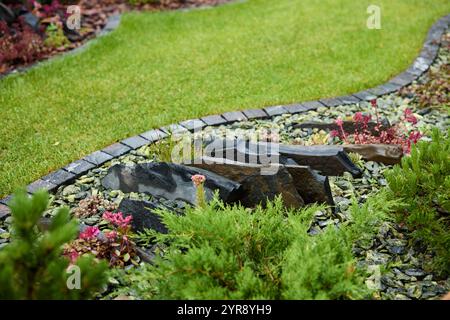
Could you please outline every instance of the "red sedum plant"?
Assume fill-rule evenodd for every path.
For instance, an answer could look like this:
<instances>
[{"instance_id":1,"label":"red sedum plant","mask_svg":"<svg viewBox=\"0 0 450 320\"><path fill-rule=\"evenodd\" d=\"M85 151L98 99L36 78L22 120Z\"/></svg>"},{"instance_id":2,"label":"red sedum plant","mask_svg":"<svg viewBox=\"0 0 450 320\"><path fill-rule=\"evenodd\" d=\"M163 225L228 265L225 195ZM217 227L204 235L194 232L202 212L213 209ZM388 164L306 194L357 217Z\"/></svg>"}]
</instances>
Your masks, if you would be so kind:
<instances>
[{"instance_id":1,"label":"red sedum plant","mask_svg":"<svg viewBox=\"0 0 450 320\"><path fill-rule=\"evenodd\" d=\"M353 120L355 123L355 129L353 133L346 132L343 126L343 121L340 117L335 121L339 129L331 131L331 136L337 138L344 143L348 144L352 143L357 144L383 144L398 145L402 147L404 153L410 154L411 145L417 143L423 135L418 130L410 131L408 130L405 124L407 122L415 125L417 124L417 120L410 109L406 109L402 118L401 121L388 128L383 128L378 112L376 99L371 101L371 102L376 114L376 118L375 135L369 129L369 122L373 117L370 115L364 115L360 112L355 113Z\"/></svg>"},{"instance_id":2,"label":"red sedum plant","mask_svg":"<svg viewBox=\"0 0 450 320\"><path fill-rule=\"evenodd\" d=\"M100 259L104 259L108 261L110 266L119 267L123 267L131 263L136 264L138 263L132 259L136 256L135 245L130 239L131 226L132 216L123 217L121 212L116 213L108 212L103 213L103 219L109 223L111 229L105 232L102 236L99 228L95 226L89 227L79 234L78 238L67 246L64 251L64 255L70 259L72 263L75 263L79 257L85 254L91 254Z\"/></svg>"},{"instance_id":3,"label":"red sedum plant","mask_svg":"<svg viewBox=\"0 0 450 320\"><path fill-rule=\"evenodd\" d=\"M6 69L8 65L17 64L26 64L38 59L46 54L46 52L43 41L39 35L35 33L33 29L24 22L23 18L19 18L18 23L15 24L15 31L7 25L5 21L0 21L0 73L4 69Z\"/></svg>"}]
</instances>

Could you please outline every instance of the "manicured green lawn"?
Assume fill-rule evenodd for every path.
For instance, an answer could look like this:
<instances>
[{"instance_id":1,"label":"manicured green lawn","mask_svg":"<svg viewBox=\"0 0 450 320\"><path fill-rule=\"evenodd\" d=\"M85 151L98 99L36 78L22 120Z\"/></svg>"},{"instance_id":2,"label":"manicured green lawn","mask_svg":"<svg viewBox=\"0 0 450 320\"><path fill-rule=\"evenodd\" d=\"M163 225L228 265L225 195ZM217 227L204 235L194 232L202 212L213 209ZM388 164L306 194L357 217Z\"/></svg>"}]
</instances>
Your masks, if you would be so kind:
<instances>
[{"instance_id":1,"label":"manicured green lawn","mask_svg":"<svg viewBox=\"0 0 450 320\"><path fill-rule=\"evenodd\" d=\"M250 0L213 9L184 12L127 14L116 32L93 43L85 52L53 61L23 75L10 77L0 81L0 195L5 195L47 173L102 147L132 135L172 122L225 111L259 107L352 93L381 83L405 69L419 52L428 29L437 19L450 11L450 3L445 0ZM367 8L370 3L382 5L382 30L370 30L366 28Z\"/></svg>"}]
</instances>

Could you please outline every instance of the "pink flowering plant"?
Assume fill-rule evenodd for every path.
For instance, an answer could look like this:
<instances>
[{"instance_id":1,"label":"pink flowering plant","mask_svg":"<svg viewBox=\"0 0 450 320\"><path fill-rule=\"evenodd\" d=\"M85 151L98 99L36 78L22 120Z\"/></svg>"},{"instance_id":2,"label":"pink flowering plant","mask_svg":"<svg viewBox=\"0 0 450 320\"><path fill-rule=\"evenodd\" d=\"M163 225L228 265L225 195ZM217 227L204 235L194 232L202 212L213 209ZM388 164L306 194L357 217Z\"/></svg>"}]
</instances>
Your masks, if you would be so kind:
<instances>
[{"instance_id":1,"label":"pink flowering plant","mask_svg":"<svg viewBox=\"0 0 450 320\"><path fill-rule=\"evenodd\" d=\"M132 216L130 215L124 217L122 212L114 213L107 211L103 214L102 218L109 223L111 230L105 233L108 242L112 249L110 260L110 265L118 265L122 266L130 261L134 262L132 259L135 254L135 247L134 243L130 240L131 226Z\"/></svg>"},{"instance_id":2,"label":"pink flowering plant","mask_svg":"<svg viewBox=\"0 0 450 320\"><path fill-rule=\"evenodd\" d=\"M206 206L204 183L206 181L206 177L204 175L196 174L191 177L191 179L193 183L196 188L196 202L197 206L201 208Z\"/></svg>"},{"instance_id":3,"label":"pink flowering plant","mask_svg":"<svg viewBox=\"0 0 450 320\"><path fill-rule=\"evenodd\" d=\"M339 129L331 131L331 137L336 138L340 141L346 144L385 144L398 145L402 147L404 153L410 154L411 145L417 143L422 136L421 132L416 129L408 129L407 123L410 123L414 127L417 123L417 119L410 109L405 109L403 116L398 123L388 128L383 128L379 115L377 105L377 101L375 100L371 101L371 103L375 111L376 119L376 124L373 133L369 128L369 123L372 119L372 115L365 115L360 112L355 113L353 120L355 123L355 127L354 132L350 133L345 131L342 118L338 118L335 122Z\"/></svg>"},{"instance_id":4,"label":"pink flowering plant","mask_svg":"<svg viewBox=\"0 0 450 320\"><path fill-rule=\"evenodd\" d=\"M98 238L100 231L98 227L94 226L90 226L80 233L77 239L65 246L63 254L69 259L72 264L76 264L79 257L86 254L90 254L94 255L97 259L107 259L108 246Z\"/></svg>"},{"instance_id":5,"label":"pink flowering plant","mask_svg":"<svg viewBox=\"0 0 450 320\"><path fill-rule=\"evenodd\" d=\"M123 267L130 263L137 264L133 259L136 256L134 243L130 239L132 215L124 217L122 212L113 213L108 211L103 214L103 218L108 224L110 229L103 232L104 237L100 237L101 231L97 226L91 226L87 227L79 234L78 238L65 247L64 251L64 255L70 260L72 264L76 263L77 259L84 254L92 254L99 259L104 259L109 261L110 266L114 266Z\"/></svg>"}]
</instances>

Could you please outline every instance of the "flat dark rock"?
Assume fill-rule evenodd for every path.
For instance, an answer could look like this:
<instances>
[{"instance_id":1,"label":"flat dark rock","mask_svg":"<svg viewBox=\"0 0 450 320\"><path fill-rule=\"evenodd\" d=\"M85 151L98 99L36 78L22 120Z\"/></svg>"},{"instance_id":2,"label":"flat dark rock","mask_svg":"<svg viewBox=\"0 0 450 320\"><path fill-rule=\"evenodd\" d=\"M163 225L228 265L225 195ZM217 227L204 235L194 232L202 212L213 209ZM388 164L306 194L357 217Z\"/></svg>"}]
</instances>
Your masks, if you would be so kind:
<instances>
[{"instance_id":1,"label":"flat dark rock","mask_svg":"<svg viewBox=\"0 0 450 320\"><path fill-rule=\"evenodd\" d=\"M281 166L277 164L271 166L253 165L230 161L231 160L204 157L201 162L199 161L191 166L200 167L241 183L245 191L254 188L253 186L246 186L246 184L251 184L257 175L267 174L271 171L275 173L278 168L285 168L292 177L292 182L298 193L306 204L319 203L325 203L334 207L334 203L329 184L328 177L319 174L307 166L299 166L296 162L291 159L286 159L285 164ZM274 183L266 178L266 183ZM283 195L283 189L279 192Z\"/></svg>"},{"instance_id":2,"label":"flat dark rock","mask_svg":"<svg viewBox=\"0 0 450 320\"><path fill-rule=\"evenodd\" d=\"M343 146L330 146L326 145L312 146L307 146L285 145L273 143L252 143L242 140L235 140L215 139L207 144L204 154L209 157L222 158L243 163L261 164L266 165L279 163L284 164L287 158L293 159L298 164L304 166L308 166L326 176L337 176L341 175L345 172L350 172L355 178L361 175L360 169L353 164L344 150Z\"/></svg>"},{"instance_id":3,"label":"flat dark rock","mask_svg":"<svg viewBox=\"0 0 450 320\"><path fill-rule=\"evenodd\" d=\"M316 128L320 130L330 131L335 130L339 130L339 126L335 123L317 122L304 122L302 123L294 124L293 128L305 129L312 128L312 129ZM353 121L343 121L343 128L347 133L351 133L355 132L355 129L362 130L362 128ZM378 136L379 132L375 130L377 123L372 121L368 123L368 129L373 135ZM381 121L380 129L383 130L390 128L390 124L388 120L385 119Z\"/></svg>"},{"instance_id":4,"label":"flat dark rock","mask_svg":"<svg viewBox=\"0 0 450 320\"><path fill-rule=\"evenodd\" d=\"M206 201L212 200L215 189L219 191L219 195L222 200L227 203L232 203L240 199L242 195L241 185L238 183L204 170L191 168L181 165L170 163L156 163L144 163L131 166L127 166L119 164L115 165L109 169L107 174L102 180L102 184L106 189L119 190L126 193L134 192L145 193L157 197L161 197L170 200L181 200L189 203L195 206L196 198L196 188L190 178L197 173L203 175L207 178L204 185Z\"/></svg>"},{"instance_id":5,"label":"flat dark rock","mask_svg":"<svg viewBox=\"0 0 450 320\"><path fill-rule=\"evenodd\" d=\"M319 174L313 170L308 166L301 166L291 159L287 159L284 165L293 178L297 191L307 204L318 203L318 204L325 203L334 207L334 202L329 183L328 177Z\"/></svg>"},{"instance_id":6,"label":"flat dark rock","mask_svg":"<svg viewBox=\"0 0 450 320\"><path fill-rule=\"evenodd\" d=\"M272 200L280 194L286 207L295 208L300 208L304 206L304 202L296 188L292 177L289 172L284 166L276 165L268 167L264 167L260 165L255 165L235 162L224 159L210 158L203 158L201 162L197 161L191 166L199 167L238 182L242 185L245 194L240 200L241 204L247 207L254 207L260 204L264 206L267 200Z\"/></svg>"},{"instance_id":7,"label":"flat dark rock","mask_svg":"<svg viewBox=\"0 0 450 320\"><path fill-rule=\"evenodd\" d=\"M129 216L130 214L133 218L131 224L133 231L137 232L142 231L145 229L152 229L160 233L167 233L168 231L165 225L161 221L161 217L152 211L157 208L156 205L151 202L137 200L123 199L120 204L118 211L122 212L124 216Z\"/></svg>"},{"instance_id":8,"label":"flat dark rock","mask_svg":"<svg viewBox=\"0 0 450 320\"><path fill-rule=\"evenodd\" d=\"M383 163L388 165L392 165L400 163L403 155L403 151L400 145L396 145L374 144L351 144L347 145L343 145L345 151L349 153L351 152L360 154L364 160L369 161L373 161Z\"/></svg>"},{"instance_id":9,"label":"flat dark rock","mask_svg":"<svg viewBox=\"0 0 450 320\"><path fill-rule=\"evenodd\" d=\"M351 173L354 177L358 177L362 174L360 169L354 165L344 150L343 146L331 146L325 145L309 146L279 145L279 152L282 156L293 159L294 161L300 165L304 165L309 166L313 169L319 171L322 175L331 176L337 176L341 175L345 172Z\"/></svg>"}]
</instances>

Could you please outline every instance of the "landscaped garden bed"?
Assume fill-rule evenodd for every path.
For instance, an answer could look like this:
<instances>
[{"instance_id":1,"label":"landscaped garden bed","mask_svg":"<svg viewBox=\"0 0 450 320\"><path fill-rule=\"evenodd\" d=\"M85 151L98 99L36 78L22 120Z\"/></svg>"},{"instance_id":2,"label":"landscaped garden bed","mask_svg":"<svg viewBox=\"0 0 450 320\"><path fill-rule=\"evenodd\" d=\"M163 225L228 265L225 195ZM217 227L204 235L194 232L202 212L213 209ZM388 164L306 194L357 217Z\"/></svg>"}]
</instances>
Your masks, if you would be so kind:
<instances>
[{"instance_id":1,"label":"landscaped garden bed","mask_svg":"<svg viewBox=\"0 0 450 320\"><path fill-rule=\"evenodd\" d=\"M4 122L0 144L1 192L3 196L32 177L41 177L24 189L0 199L0 299L85 299L108 300L163 299L328 299L433 300L450 299L450 122L449 68L450 50L449 16L442 18L430 29L421 53L408 70L380 86L350 95L305 102L230 112L230 103L264 105L269 101L290 101L305 89L311 99L325 92L349 92L355 83L371 84L382 67L390 68L393 51L405 62L404 45L382 48L386 43L397 44L427 24L431 13L418 17L415 26L399 24L402 31L393 32L392 7L386 7L386 30L354 38L351 30L361 32L359 18L334 24L351 36L334 38L313 2L251 1L208 10L182 12L134 13L130 11L157 11L219 5L228 0L97 0L77 1L0 2L0 74L14 73L0 80L0 105ZM21 74L16 72L62 52L75 49L101 33L112 16L124 13L121 27L78 54L67 56ZM72 30L66 26L66 5L77 3L82 8L82 29ZM378 67L361 64L367 54L380 59ZM360 7L349 3L343 6L342 17ZM143 128L152 130L118 141ZM320 55L320 67L302 67L317 60ZM302 33L290 33L300 20ZM296 41L308 48L306 54L297 49ZM338 76L343 70L349 75L344 82ZM429 11L441 12L440 2ZM391 2L401 12L406 6ZM324 42L319 27L328 35ZM65 166L48 174L50 168ZM363 38L365 42L348 49ZM200 118L186 121L187 115Z\"/></svg>"},{"instance_id":2,"label":"landscaped garden bed","mask_svg":"<svg viewBox=\"0 0 450 320\"><path fill-rule=\"evenodd\" d=\"M91 254L110 266L109 283L96 297L107 299L177 298L236 299L343 299L439 299L450 290L449 217L449 99L446 78L450 49L446 32L439 54L430 71L406 88L377 99L350 104L315 108L294 114L285 114L275 107L273 118L236 121L232 124L205 127L198 132L170 130L167 139L140 147L90 170L70 183L59 187L51 196L50 205L39 222L41 230L56 230L48 219L60 215L61 207L69 207L71 213L81 224L78 239L67 242L61 254L75 264L84 254ZM225 139L250 140L255 137L271 143L281 157L275 165L279 171L274 175L264 175L259 171L265 165L229 162L225 153L193 164L191 155L180 157L184 165L170 164L179 141L202 141L202 146ZM6 248L12 236L13 217L3 217L0 223L0 246ZM224 146L247 159L253 155L251 144ZM70 172L76 172L76 166L65 168Z\"/></svg>"},{"instance_id":3,"label":"landscaped garden bed","mask_svg":"<svg viewBox=\"0 0 450 320\"><path fill-rule=\"evenodd\" d=\"M81 46L88 40L100 34L111 16L116 16L124 12L137 10L146 11L172 10L193 8L201 6L214 6L230 1L228 0L171 0L151 1L127 0L61 1L55 0L27 1L0 1L0 75L22 70L38 61L44 60L63 52L69 51ZM67 25L68 17L79 12L81 18L79 28L72 28ZM71 5L79 6L79 11L68 12L67 8Z\"/></svg>"}]
</instances>

